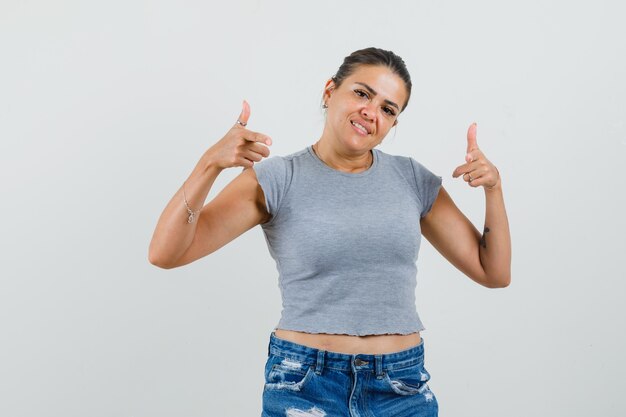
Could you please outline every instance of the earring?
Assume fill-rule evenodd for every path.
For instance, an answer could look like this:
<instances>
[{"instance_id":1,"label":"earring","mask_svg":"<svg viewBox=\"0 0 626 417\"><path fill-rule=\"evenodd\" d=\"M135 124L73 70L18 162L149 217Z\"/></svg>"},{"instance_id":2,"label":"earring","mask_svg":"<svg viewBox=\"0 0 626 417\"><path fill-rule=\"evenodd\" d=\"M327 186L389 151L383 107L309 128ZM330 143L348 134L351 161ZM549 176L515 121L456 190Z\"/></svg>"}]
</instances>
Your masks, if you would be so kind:
<instances>
[{"instance_id":1,"label":"earring","mask_svg":"<svg viewBox=\"0 0 626 417\"><path fill-rule=\"evenodd\" d=\"M328 106L325 102L322 107L323 109L327 109L328 107Z\"/></svg>"}]
</instances>

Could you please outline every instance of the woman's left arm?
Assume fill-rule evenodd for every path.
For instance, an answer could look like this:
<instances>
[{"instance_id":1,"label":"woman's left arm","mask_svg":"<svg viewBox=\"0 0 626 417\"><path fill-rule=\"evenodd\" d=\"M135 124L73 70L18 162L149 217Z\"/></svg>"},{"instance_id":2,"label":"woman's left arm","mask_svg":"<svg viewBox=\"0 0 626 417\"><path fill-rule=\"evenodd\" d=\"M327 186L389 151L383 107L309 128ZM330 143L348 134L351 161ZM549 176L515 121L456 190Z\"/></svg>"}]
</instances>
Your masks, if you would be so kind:
<instances>
[{"instance_id":1,"label":"woman's left arm","mask_svg":"<svg viewBox=\"0 0 626 417\"><path fill-rule=\"evenodd\" d=\"M472 187L483 186L486 200L485 224L482 235L456 206L444 188L442 187L429 213L424 216L420 222L422 233L437 250L457 268L479 284L489 288L500 288L508 286L511 280L511 242L508 221L505 208L499 171L482 153L476 144L476 124L471 124L467 137L468 141L466 163L456 168L453 173L453 178L463 175L463 179Z\"/></svg>"}]
</instances>

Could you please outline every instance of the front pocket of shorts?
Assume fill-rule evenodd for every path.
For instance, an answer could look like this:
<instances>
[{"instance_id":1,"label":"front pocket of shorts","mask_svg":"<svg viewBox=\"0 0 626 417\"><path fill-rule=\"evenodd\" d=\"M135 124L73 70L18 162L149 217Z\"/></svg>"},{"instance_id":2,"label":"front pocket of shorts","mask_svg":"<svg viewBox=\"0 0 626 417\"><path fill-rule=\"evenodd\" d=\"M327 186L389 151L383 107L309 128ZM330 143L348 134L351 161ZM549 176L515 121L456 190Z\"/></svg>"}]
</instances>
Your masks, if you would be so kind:
<instances>
[{"instance_id":1,"label":"front pocket of shorts","mask_svg":"<svg viewBox=\"0 0 626 417\"><path fill-rule=\"evenodd\" d=\"M393 392L402 395L413 395L419 393L423 393L429 389L427 382L430 380L430 375L423 365L423 363L400 369L388 370L385 373L385 380Z\"/></svg>"},{"instance_id":2,"label":"front pocket of shorts","mask_svg":"<svg viewBox=\"0 0 626 417\"><path fill-rule=\"evenodd\" d=\"M279 361L276 363L271 363L266 376L265 389L283 389L295 391L300 391L312 376L313 372L313 366L302 364L291 360L277 357L271 358L272 362Z\"/></svg>"}]
</instances>

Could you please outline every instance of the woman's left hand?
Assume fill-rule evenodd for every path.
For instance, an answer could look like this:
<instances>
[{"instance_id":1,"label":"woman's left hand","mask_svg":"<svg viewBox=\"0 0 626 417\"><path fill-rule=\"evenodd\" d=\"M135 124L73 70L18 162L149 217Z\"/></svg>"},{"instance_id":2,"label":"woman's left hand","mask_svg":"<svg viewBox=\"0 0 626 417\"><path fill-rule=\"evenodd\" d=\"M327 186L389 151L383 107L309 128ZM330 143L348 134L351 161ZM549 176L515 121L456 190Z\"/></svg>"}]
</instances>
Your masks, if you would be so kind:
<instances>
[{"instance_id":1,"label":"woman's left hand","mask_svg":"<svg viewBox=\"0 0 626 417\"><path fill-rule=\"evenodd\" d=\"M466 163L457 167L452 174L454 178L462 175L463 179L472 187L484 186L488 190L494 189L496 186L500 186L500 176L497 169L484 155L477 145L476 136L477 125L474 122L469 128L467 134L467 153L465 158Z\"/></svg>"}]
</instances>

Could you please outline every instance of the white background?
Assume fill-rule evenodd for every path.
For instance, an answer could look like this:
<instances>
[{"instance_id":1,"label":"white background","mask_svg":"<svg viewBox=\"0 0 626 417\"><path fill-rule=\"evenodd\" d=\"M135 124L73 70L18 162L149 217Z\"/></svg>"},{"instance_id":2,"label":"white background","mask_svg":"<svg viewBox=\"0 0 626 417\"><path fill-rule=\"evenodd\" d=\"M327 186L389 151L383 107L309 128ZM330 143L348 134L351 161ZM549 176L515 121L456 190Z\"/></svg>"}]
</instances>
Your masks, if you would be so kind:
<instances>
[{"instance_id":1,"label":"white background","mask_svg":"<svg viewBox=\"0 0 626 417\"><path fill-rule=\"evenodd\" d=\"M424 240L418 263L417 307L425 326L426 365L433 378L428 383L440 402L440 416L623 416L626 412L623 378L625 373L625 179L622 167L626 154L626 7L619 1L410 1L220 2L111 0L105 1L0 1L0 237L0 416L80 417L260 416L264 366L270 333L280 317L281 303L275 266L258 226L208 257L181 268L164 271L147 262L148 246L160 213L206 149L222 137L239 115L243 98L251 104L249 128L272 136L271 155L287 155L317 141L324 125L319 102L324 84L350 52L372 45L392 50L405 59L414 83L412 98L398 125L379 148L386 153L412 156L439 175L460 209L482 230L485 193L450 175L464 161L467 127L477 121L479 147L500 170L513 241L512 284L504 289L485 289L457 271ZM221 173L207 201L241 171L234 168Z\"/></svg>"}]
</instances>

